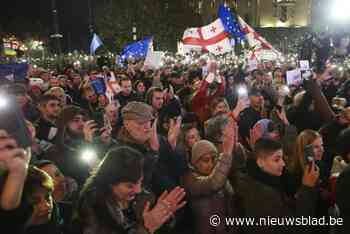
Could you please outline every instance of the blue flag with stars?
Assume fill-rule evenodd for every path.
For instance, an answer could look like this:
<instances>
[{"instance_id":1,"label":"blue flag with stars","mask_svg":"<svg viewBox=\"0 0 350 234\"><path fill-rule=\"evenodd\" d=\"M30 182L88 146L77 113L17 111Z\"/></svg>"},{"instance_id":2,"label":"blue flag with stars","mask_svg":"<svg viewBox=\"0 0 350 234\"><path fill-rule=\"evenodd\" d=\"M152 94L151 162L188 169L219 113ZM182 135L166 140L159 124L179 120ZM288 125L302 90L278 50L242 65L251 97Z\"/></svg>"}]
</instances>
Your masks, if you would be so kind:
<instances>
[{"instance_id":1,"label":"blue flag with stars","mask_svg":"<svg viewBox=\"0 0 350 234\"><path fill-rule=\"evenodd\" d=\"M145 39L137 42L136 42L126 45L123 50L120 57L121 61L125 61L126 59L131 58L138 59L146 57L149 49L150 44L152 40L152 37L149 37Z\"/></svg>"},{"instance_id":2,"label":"blue flag with stars","mask_svg":"<svg viewBox=\"0 0 350 234\"><path fill-rule=\"evenodd\" d=\"M219 8L218 14L224 26L226 32L230 33L230 35L236 39L239 38L242 40L245 40L245 34L241 29L238 22L236 17L234 15L230 10L230 9L221 4Z\"/></svg>"}]
</instances>

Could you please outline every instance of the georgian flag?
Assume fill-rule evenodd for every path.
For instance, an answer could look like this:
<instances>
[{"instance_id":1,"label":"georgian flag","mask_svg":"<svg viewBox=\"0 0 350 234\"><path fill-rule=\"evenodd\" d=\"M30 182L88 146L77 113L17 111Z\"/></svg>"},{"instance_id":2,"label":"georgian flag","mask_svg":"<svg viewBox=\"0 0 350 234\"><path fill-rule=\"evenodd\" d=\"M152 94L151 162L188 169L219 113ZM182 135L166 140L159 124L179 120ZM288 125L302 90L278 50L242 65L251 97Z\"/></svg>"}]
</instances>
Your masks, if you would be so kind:
<instances>
[{"instance_id":1,"label":"georgian flag","mask_svg":"<svg viewBox=\"0 0 350 234\"><path fill-rule=\"evenodd\" d=\"M264 50L270 50L278 55L280 54L266 39L261 36L250 26L239 16L238 15L238 19L241 29L245 35L245 37L249 45L249 46L253 48L252 57L256 57L256 54L261 52Z\"/></svg>"},{"instance_id":2,"label":"georgian flag","mask_svg":"<svg viewBox=\"0 0 350 234\"><path fill-rule=\"evenodd\" d=\"M202 27L196 28L189 28L185 30L182 41L183 41L184 51L185 52L192 50L207 52L212 53L216 55L226 53L232 51L232 46L230 42L229 35L225 30L224 26L220 18L208 25Z\"/></svg>"}]
</instances>

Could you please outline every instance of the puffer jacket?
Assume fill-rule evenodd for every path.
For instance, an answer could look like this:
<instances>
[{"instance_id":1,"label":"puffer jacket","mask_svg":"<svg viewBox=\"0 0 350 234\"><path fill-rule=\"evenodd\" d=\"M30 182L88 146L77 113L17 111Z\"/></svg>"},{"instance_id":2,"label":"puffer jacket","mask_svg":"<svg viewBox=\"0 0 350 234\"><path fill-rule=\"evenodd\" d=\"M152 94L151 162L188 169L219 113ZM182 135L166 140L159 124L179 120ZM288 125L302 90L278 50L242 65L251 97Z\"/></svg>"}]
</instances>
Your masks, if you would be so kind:
<instances>
[{"instance_id":1,"label":"puffer jacket","mask_svg":"<svg viewBox=\"0 0 350 234\"><path fill-rule=\"evenodd\" d=\"M183 184L189 196L190 205L193 211L195 226L195 234L215 234L238 233L238 227L227 227L223 224L216 227L211 226L209 220L212 215L217 215L222 218L227 217L232 217L236 216L236 213L234 205L234 192L232 187L228 180L228 176L232 165L232 156L229 157L221 155L211 175L207 176L203 176L200 174L192 167L183 179Z\"/></svg>"}]
</instances>

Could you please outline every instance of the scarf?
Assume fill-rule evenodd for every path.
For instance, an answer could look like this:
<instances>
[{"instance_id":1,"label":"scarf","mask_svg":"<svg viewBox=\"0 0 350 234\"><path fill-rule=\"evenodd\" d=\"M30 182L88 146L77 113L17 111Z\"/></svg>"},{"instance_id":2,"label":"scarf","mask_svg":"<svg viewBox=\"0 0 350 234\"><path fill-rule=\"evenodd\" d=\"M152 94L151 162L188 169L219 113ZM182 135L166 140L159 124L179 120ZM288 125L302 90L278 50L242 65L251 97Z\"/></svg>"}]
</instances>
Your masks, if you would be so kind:
<instances>
[{"instance_id":1,"label":"scarf","mask_svg":"<svg viewBox=\"0 0 350 234\"><path fill-rule=\"evenodd\" d=\"M247 164L248 175L252 177L258 181L268 186L273 188L278 191L282 193L285 193L286 189L283 182L283 176L274 176L267 173L262 170L257 164L255 160L249 160L248 159Z\"/></svg>"}]
</instances>

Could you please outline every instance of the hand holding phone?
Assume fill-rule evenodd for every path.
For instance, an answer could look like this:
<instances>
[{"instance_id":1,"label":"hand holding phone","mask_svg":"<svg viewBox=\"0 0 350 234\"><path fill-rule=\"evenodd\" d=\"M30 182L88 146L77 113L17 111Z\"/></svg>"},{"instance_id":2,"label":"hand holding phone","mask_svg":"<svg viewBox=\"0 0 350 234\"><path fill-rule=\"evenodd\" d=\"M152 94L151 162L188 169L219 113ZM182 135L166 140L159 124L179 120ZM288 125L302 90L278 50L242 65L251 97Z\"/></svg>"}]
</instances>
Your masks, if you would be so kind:
<instances>
[{"instance_id":1,"label":"hand holding phone","mask_svg":"<svg viewBox=\"0 0 350 234\"><path fill-rule=\"evenodd\" d=\"M304 146L304 153L305 161L308 165L312 164L315 161L314 146L311 144Z\"/></svg>"}]
</instances>

